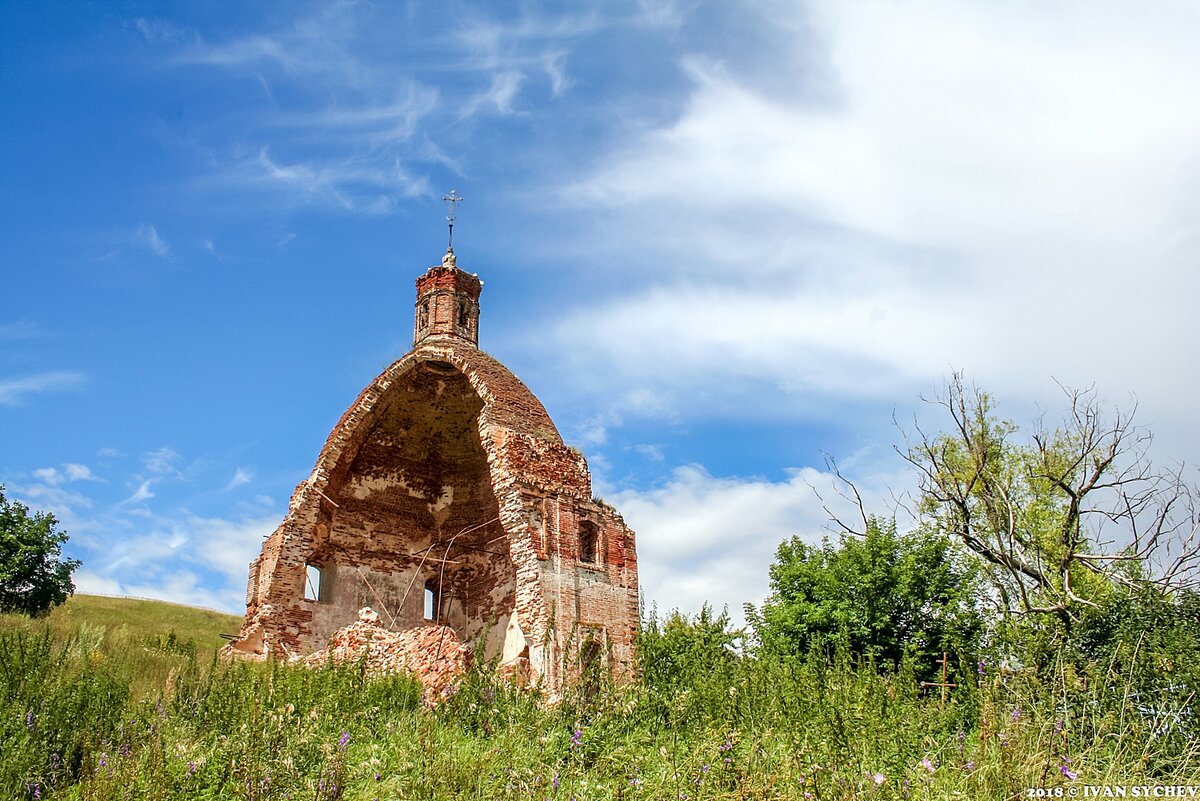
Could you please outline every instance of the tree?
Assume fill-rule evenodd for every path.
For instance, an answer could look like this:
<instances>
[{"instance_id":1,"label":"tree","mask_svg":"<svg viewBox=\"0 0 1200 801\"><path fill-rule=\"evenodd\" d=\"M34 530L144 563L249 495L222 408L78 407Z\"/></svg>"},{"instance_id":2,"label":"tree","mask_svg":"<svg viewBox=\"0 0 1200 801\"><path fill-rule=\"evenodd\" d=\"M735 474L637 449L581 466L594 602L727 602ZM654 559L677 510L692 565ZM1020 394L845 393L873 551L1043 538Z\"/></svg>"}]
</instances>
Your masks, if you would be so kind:
<instances>
[{"instance_id":1,"label":"tree","mask_svg":"<svg viewBox=\"0 0 1200 801\"><path fill-rule=\"evenodd\" d=\"M6 500L0 484L0 612L18 612L40 616L75 592L71 574L81 562L60 556L62 546L68 539L68 535L55 529L58 522L52 514L43 512L30 514L28 508L19 502Z\"/></svg>"},{"instance_id":2,"label":"tree","mask_svg":"<svg viewBox=\"0 0 1200 801\"><path fill-rule=\"evenodd\" d=\"M971 562L945 538L925 530L898 535L894 521L868 517L862 536L844 536L836 547L827 538L821 547L808 545L795 536L780 545L770 571L772 594L753 618L762 644L769 651L801 654L820 642L843 635L852 651L896 664L908 653L927 668L945 650L970 658L965 652L974 650L984 626L977 610L978 576Z\"/></svg>"},{"instance_id":3,"label":"tree","mask_svg":"<svg viewBox=\"0 0 1200 801\"><path fill-rule=\"evenodd\" d=\"M944 394L934 401L948 411L953 425L950 432L928 436L918 427L902 453L919 475L919 512L935 529L959 540L982 558L1003 612L1051 614L1069 627L1083 608L1097 609L1112 591L1171 593L1196 584L1200 550L1195 490L1184 482L1181 469L1160 471L1149 460L1150 433L1132 424L1133 415L1104 409L1093 391L1066 390L1069 406L1064 422L1051 430L1040 422L1027 443L1016 442L1017 426L994 416L990 397L976 388L966 389L961 374L954 374Z\"/></svg>"}]
</instances>

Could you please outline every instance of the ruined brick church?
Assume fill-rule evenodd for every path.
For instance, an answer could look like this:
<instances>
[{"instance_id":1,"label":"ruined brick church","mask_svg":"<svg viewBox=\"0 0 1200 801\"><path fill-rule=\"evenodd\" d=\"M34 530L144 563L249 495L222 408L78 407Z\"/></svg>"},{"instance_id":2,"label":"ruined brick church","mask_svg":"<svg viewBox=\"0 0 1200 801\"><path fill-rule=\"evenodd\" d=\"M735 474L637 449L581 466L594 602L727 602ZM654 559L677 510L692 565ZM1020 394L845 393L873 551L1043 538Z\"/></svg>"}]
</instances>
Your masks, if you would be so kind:
<instances>
[{"instance_id":1,"label":"ruined brick church","mask_svg":"<svg viewBox=\"0 0 1200 801\"><path fill-rule=\"evenodd\" d=\"M367 386L330 433L311 474L293 493L287 514L251 564L243 629L225 651L234 655L294 657L324 648L336 631L355 621L362 606L377 610L383 627L402 633L431 626L448 626L463 644L522 672L531 683L553 692L588 670L601 669L619 677L632 670L632 644L639 616L634 534L615 510L593 497L587 462L578 451L565 445L542 404L508 368L478 349L481 280L458 268L452 245L441 262L416 280L414 347Z\"/></svg>"}]
</instances>

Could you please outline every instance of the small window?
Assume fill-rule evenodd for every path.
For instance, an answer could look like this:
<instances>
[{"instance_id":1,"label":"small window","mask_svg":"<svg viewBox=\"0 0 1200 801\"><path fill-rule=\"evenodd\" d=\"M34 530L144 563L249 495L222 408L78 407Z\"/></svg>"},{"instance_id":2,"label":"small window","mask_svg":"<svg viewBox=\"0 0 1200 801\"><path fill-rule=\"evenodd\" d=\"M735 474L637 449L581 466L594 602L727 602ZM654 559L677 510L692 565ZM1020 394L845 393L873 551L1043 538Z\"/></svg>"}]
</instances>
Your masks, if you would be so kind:
<instances>
[{"instance_id":1,"label":"small window","mask_svg":"<svg viewBox=\"0 0 1200 801\"><path fill-rule=\"evenodd\" d=\"M424 618L427 620L437 620L439 612L440 596L436 579L430 579L425 583L424 598Z\"/></svg>"},{"instance_id":2,"label":"small window","mask_svg":"<svg viewBox=\"0 0 1200 801\"><path fill-rule=\"evenodd\" d=\"M328 601L331 588L330 576L326 570L317 565L307 563L305 576L304 599L312 601Z\"/></svg>"},{"instance_id":3,"label":"small window","mask_svg":"<svg viewBox=\"0 0 1200 801\"><path fill-rule=\"evenodd\" d=\"M468 304L464 301L459 301L458 308L458 325L462 327L469 327L469 309Z\"/></svg>"},{"instance_id":4,"label":"small window","mask_svg":"<svg viewBox=\"0 0 1200 801\"><path fill-rule=\"evenodd\" d=\"M425 301L420 304L418 311L418 328L421 329L428 327L429 321L429 301Z\"/></svg>"},{"instance_id":5,"label":"small window","mask_svg":"<svg viewBox=\"0 0 1200 801\"><path fill-rule=\"evenodd\" d=\"M594 564L597 560L599 539L599 531L597 526L588 520L580 523L579 540L579 560L584 563Z\"/></svg>"}]
</instances>

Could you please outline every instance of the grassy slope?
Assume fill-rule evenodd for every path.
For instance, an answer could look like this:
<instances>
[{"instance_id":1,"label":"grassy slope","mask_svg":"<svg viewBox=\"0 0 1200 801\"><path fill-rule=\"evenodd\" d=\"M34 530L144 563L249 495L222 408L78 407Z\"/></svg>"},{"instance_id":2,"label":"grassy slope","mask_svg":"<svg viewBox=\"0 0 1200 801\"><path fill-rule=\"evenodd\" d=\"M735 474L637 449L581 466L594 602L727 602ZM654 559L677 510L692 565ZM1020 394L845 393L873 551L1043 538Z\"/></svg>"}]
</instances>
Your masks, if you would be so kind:
<instances>
[{"instance_id":1,"label":"grassy slope","mask_svg":"<svg viewBox=\"0 0 1200 801\"><path fill-rule=\"evenodd\" d=\"M237 634L243 621L240 617L210 610L157 601L76 594L64 604L54 609L46 621L57 636L65 636L82 624L104 628L112 632L124 628L127 636L122 638L140 640L162 636L174 631L179 641L194 640L199 653L209 653L224 644L219 634ZM0 616L0 628L10 628L28 624L29 620L16 616Z\"/></svg>"}]
</instances>

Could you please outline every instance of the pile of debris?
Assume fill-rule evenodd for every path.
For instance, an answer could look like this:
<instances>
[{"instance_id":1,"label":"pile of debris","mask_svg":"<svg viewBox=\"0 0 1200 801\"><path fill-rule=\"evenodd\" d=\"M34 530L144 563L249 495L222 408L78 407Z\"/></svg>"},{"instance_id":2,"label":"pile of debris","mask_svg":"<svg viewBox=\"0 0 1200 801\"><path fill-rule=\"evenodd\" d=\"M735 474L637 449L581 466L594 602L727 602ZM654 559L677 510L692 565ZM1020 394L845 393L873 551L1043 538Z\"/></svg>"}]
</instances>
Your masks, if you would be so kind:
<instances>
[{"instance_id":1,"label":"pile of debris","mask_svg":"<svg viewBox=\"0 0 1200 801\"><path fill-rule=\"evenodd\" d=\"M427 698L433 702L450 693L470 667L472 652L452 628L442 625L426 625L398 632L390 630L381 624L379 615L369 607L363 607L357 621L335 632L328 647L303 658L305 665L322 665L331 660L336 663L355 662L364 658L367 672L373 675L409 672L419 680L425 689Z\"/></svg>"}]
</instances>

